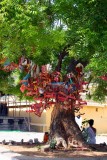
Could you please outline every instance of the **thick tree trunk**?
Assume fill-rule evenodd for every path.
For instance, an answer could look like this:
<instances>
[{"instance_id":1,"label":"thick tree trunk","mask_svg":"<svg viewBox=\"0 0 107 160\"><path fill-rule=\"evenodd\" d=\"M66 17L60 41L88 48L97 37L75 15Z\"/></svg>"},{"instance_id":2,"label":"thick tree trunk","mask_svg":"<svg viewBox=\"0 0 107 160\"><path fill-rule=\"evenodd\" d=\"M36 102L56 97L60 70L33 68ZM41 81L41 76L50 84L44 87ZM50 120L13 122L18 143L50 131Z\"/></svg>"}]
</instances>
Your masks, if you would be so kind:
<instances>
[{"instance_id":1,"label":"thick tree trunk","mask_svg":"<svg viewBox=\"0 0 107 160\"><path fill-rule=\"evenodd\" d=\"M83 138L82 135L81 131L79 127L75 121L74 109L72 108L67 110L63 109L60 105L56 105L53 110L52 113L51 119L50 132L50 138L53 139L53 138L56 139L58 146L60 141L64 147L67 148L71 146L71 147L74 146L80 147L81 146L86 146Z\"/></svg>"}]
</instances>

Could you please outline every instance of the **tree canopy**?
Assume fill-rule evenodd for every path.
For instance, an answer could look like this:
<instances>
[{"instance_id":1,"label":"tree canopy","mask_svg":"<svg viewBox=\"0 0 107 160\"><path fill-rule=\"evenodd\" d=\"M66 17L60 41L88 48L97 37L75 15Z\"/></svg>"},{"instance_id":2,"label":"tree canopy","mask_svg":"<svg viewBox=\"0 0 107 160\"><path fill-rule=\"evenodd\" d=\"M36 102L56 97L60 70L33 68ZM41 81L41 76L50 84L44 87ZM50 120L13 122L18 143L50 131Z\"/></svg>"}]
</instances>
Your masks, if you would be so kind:
<instances>
[{"instance_id":1,"label":"tree canopy","mask_svg":"<svg viewBox=\"0 0 107 160\"><path fill-rule=\"evenodd\" d=\"M92 81L96 85L95 90L92 94L94 99L99 101L103 100L107 94L107 83L106 79L107 69L107 20L107 1L101 0L44 0L2 0L0 3L0 64L2 67L3 59L8 58L9 61L18 64L21 56L25 56L31 60L36 64L40 66L46 64L51 64L53 72L55 70L59 71L63 74L67 73L71 63L72 63L72 59L78 60L82 60L82 62L88 64L85 68L86 73L88 73L87 80ZM16 82L15 76L21 78L21 74L18 70L14 70L11 72L6 72L0 69L0 90L5 93L9 93L14 94L21 96L22 94L20 91L19 83Z\"/></svg>"}]
</instances>

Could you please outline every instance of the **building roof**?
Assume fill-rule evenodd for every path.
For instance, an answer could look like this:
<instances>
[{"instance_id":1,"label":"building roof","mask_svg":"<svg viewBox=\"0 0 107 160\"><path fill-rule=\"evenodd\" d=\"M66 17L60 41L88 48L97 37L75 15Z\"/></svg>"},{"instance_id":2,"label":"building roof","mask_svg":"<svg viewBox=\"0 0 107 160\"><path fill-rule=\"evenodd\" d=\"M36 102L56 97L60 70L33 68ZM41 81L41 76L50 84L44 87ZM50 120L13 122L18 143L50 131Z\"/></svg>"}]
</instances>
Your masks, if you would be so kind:
<instances>
[{"instance_id":1,"label":"building roof","mask_svg":"<svg viewBox=\"0 0 107 160\"><path fill-rule=\"evenodd\" d=\"M0 102L3 103L7 103L7 106L10 108L12 108L17 107L15 108L20 107L27 107L35 102L31 102L27 100L21 100L17 97L12 95L6 95L1 97L0 98ZM88 100L87 101L86 96L87 95L83 94L82 93L81 98L87 102L87 106L100 107L107 107L107 103L99 103L92 100Z\"/></svg>"},{"instance_id":2,"label":"building roof","mask_svg":"<svg viewBox=\"0 0 107 160\"><path fill-rule=\"evenodd\" d=\"M12 95L6 95L1 97L0 98L0 103L6 103L9 108L13 107L11 108L16 107L25 107L30 105L34 102L31 102L27 100L21 100L17 97Z\"/></svg>"}]
</instances>

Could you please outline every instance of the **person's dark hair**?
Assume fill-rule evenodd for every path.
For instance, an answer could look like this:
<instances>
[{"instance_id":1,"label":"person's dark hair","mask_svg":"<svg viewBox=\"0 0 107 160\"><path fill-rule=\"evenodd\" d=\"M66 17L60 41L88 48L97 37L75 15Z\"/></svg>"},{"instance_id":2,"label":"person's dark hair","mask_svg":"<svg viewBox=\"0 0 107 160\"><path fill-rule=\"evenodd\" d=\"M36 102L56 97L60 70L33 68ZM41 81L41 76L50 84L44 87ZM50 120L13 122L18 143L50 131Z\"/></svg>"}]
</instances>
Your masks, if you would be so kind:
<instances>
[{"instance_id":1,"label":"person's dark hair","mask_svg":"<svg viewBox=\"0 0 107 160\"><path fill-rule=\"evenodd\" d=\"M94 123L94 120L92 119L91 118L88 122L91 127Z\"/></svg>"}]
</instances>

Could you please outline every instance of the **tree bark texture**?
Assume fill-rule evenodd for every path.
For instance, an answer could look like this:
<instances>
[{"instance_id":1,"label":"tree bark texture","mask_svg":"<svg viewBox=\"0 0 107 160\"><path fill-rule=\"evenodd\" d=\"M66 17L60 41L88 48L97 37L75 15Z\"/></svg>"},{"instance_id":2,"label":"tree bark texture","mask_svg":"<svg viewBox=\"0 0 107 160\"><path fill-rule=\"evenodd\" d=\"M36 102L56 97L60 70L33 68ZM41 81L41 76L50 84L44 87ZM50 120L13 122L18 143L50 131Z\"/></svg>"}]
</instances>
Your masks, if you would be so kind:
<instances>
[{"instance_id":1,"label":"tree bark texture","mask_svg":"<svg viewBox=\"0 0 107 160\"><path fill-rule=\"evenodd\" d=\"M53 110L52 113L51 119L50 132L50 139L61 139L61 138L66 142L67 146L67 147L74 146L86 146L86 145L83 138L81 131L79 127L75 121L74 109L72 108L67 110L63 109L60 105L56 105Z\"/></svg>"}]
</instances>

